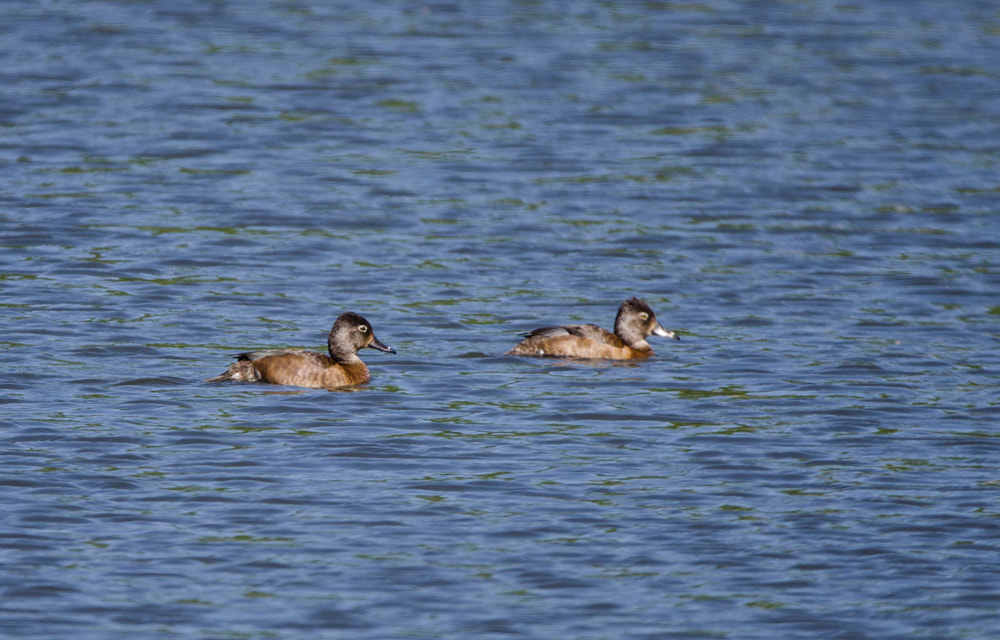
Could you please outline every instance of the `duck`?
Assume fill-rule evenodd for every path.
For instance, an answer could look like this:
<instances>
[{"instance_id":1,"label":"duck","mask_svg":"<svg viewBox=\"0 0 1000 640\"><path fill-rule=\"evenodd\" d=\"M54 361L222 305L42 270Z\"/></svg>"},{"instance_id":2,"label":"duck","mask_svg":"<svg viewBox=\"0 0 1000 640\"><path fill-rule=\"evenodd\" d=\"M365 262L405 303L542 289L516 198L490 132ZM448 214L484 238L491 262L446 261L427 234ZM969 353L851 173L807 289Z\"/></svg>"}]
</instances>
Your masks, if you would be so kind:
<instances>
[{"instance_id":1,"label":"duck","mask_svg":"<svg viewBox=\"0 0 1000 640\"><path fill-rule=\"evenodd\" d=\"M363 347L394 354L395 350L377 339L371 324L363 315L352 312L344 312L337 318L328 335L328 355L305 349L292 349L246 352L236 355L236 362L230 365L226 371L205 381L210 383L230 381L237 382L257 382L308 388L332 388L358 385L371 381L369 369L357 354Z\"/></svg>"},{"instance_id":2,"label":"duck","mask_svg":"<svg viewBox=\"0 0 1000 640\"><path fill-rule=\"evenodd\" d=\"M606 359L623 360L647 358L655 354L646 339L650 334L680 341L678 334L663 327L657 320L654 312L646 302L633 296L622 303L616 316L613 333L593 324L576 324L544 327L520 335L525 338L505 354L512 356L534 356L591 359Z\"/></svg>"}]
</instances>

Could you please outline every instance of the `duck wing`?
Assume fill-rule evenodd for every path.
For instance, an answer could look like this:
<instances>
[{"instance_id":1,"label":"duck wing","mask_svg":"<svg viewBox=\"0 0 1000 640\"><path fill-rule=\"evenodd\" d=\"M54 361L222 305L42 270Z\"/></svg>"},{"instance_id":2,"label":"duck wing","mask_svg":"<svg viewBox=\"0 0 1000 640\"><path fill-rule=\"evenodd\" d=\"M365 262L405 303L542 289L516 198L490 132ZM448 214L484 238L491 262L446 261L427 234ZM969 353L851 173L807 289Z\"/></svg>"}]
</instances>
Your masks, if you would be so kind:
<instances>
[{"instance_id":1,"label":"duck wing","mask_svg":"<svg viewBox=\"0 0 1000 640\"><path fill-rule=\"evenodd\" d=\"M522 334L525 338L538 337L553 337L563 335L571 335L592 340L596 342L621 347L624 343L614 334L596 325L590 324L575 324L571 325L556 326L539 328L528 333Z\"/></svg>"},{"instance_id":2,"label":"duck wing","mask_svg":"<svg viewBox=\"0 0 1000 640\"><path fill-rule=\"evenodd\" d=\"M292 355L302 357L313 363L321 366L325 364L326 355L306 349L276 349L274 350L265 350L249 352L245 352L235 355L237 361L254 361L265 357L281 355Z\"/></svg>"}]
</instances>

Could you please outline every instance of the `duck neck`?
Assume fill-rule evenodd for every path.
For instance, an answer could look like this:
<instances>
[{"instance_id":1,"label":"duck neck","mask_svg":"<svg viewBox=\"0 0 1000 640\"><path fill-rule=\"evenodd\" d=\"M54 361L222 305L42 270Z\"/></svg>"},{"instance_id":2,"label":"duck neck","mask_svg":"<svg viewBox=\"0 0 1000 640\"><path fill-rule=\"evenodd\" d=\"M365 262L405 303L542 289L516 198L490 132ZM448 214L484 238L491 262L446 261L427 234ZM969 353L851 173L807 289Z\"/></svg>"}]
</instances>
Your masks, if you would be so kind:
<instances>
[{"instance_id":1,"label":"duck neck","mask_svg":"<svg viewBox=\"0 0 1000 640\"><path fill-rule=\"evenodd\" d=\"M616 318L615 333L625 344L634 349L641 352L653 351L651 347L646 340L644 335L633 326L623 322L621 318Z\"/></svg>"},{"instance_id":2,"label":"duck neck","mask_svg":"<svg viewBox=\"0 0 1000 640\"><path fill-rule=\"evenodd\" d=\"M352 348L334 340L334 336L332 334L328 340L328 352L330 357L335 363L348 364L356 363L361 361L356 352Z\"/></svg>"}]
</instances>

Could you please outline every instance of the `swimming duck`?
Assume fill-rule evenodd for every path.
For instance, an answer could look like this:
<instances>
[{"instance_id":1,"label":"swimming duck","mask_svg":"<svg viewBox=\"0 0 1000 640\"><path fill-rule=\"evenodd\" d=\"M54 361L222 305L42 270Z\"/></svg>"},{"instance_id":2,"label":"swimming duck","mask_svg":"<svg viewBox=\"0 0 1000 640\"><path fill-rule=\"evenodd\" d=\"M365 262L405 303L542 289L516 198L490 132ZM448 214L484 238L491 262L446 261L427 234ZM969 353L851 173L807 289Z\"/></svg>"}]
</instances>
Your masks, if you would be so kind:
<instances>
[{"instance_id":1,"label":"swimming duck","mask_svg":"<svg viewBox=\"0 0 1000 640\"><path fill-rule=\"evenodd\" d=\"M370 381L370 373L364 362L358 357L357 352L366 347L389 353L396 353L394 349L382 343L376 338L371 324L361 315L347 311L337 318L328 336L328 355L309 350L295 349L239 353L236 361L221 375L207 379L206 382L236 381L241 382L260 382L310 388L331 388L361 384Z\"/></svg>"},{"instance_id":2,"label":"swimming duck","mask_svg":"<svg viewBox=\"0 0 1000 640\"><path fill-rule=\"evenodd\" d=\"M650 334L680 340L677 334L664 328L657 320L653 311L643 300L633 297L622 303L616 316L613 333L593 324L579 324L539 328L523 335L524 339L504 355L569 357L576 358L635 359L645 358L654 354L646 339Z\"/></svg>"}]
</instances>

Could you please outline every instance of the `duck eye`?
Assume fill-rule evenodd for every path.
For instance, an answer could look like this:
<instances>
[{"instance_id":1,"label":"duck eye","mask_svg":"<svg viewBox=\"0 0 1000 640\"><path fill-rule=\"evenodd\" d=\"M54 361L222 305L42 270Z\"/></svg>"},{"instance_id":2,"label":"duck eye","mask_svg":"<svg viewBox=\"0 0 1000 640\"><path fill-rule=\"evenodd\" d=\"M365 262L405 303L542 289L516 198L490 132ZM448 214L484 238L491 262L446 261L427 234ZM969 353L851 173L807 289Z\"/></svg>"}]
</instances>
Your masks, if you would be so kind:
<instances>
[{"instance_id":1,"label":"duck eye","mask_svg":"<svg viewBox=\"0 0 1000 640\"><path fill-rule=\"evenodd\" d=\"M359 324L358 329L361 333L367 333L368 329L369 328L365 325L360 325Z\"/></svg>"},{"instance_id":2,"label":"duck eye","mask_svg":"<svg viewBox=\"0 0 1000 640\"><path fill-rule=\"evenodd\" d=\"M639 316L641 320L645 321L649 319L649 314L645 312L641 312Z\"/></svg>"}]
</instances>

